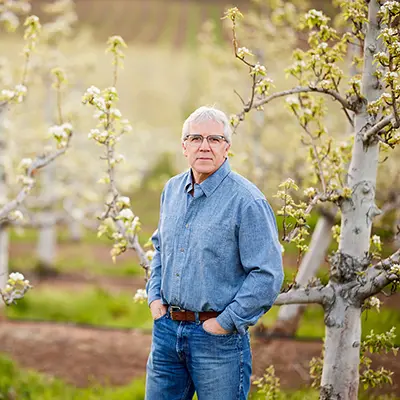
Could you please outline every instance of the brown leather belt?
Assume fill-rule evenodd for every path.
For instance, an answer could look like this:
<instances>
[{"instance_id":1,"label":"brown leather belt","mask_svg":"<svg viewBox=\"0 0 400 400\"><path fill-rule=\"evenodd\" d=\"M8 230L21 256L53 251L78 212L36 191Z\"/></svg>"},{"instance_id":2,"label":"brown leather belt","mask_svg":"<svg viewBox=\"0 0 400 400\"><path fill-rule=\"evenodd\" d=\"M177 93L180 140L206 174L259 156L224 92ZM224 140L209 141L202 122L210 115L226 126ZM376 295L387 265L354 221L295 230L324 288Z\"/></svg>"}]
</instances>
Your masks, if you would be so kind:
<instances>
[{"instance_id":1,"label":"brown leather belt","mask_svg":"<svg viewBox=\"0 0 400 400\"><path fill-rule=\"evenodd\" d=\"M196 313L192 311L190 311L179 309L174 307L170 307L170 316L172 320L178 321L182 321L195 322L196 320ZM198 312L198 315L199 321L203 322L211 318L215 318L220 314L219 312L211 311L208 311L204 312Z\"/></svg>"}]
</instances>

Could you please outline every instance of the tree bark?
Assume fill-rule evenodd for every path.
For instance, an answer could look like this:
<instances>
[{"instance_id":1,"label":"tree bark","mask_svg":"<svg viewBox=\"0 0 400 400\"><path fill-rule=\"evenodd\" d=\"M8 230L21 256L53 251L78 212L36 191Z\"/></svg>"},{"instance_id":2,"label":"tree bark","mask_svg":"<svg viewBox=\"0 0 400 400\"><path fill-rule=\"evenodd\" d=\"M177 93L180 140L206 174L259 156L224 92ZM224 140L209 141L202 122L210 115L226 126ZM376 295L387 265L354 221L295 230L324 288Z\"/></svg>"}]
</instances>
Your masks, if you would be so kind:
<instances>
[{"instance_id":1,"label":"tree bark","mask_svg":"<svg viewBox=\"0 0 400 400\"><path fill-rule=\"evenodd\" d=\"M361 334L361 308L357 305L354 306L337 293L338 295L325 320L326 327L325 348L324 364L320 397L320 400L344 400L357 399L358 395L360 342Z\"/></svg>"},{"instance_id":2,"label":"tree bark","mask_svg":"<svg viewBox=\"0 0 400 400\"><path fill-rule=\"evenodd\" d=\"M39 275L49 275L56 274L56 271L54 267L56 253L57 235L55 222L52 214L51 205L48 205L43 215L45 222L45 226L39 228L38 236L37 251L38 262L36 269ZM52 197L53 184L54 184L56 168L54 162L41 171L41 194L44 199ZM50 78L45 79L46 90L45 113L46 122L51 126L54 122L54 107L55 97L51 88Z\"/></svg>"},{"instance_id":3,"label":"tree bark","mask_svg":"<svg viewBox=\"0 0 400 400\"><path fill-rule=\"evenodd\" d=\"M369 265L369 248L372 220L380 212L375 204L375 194L379 147L377 140L364 143L364 132L371 126L366 108L366 104L377 99L382 92L382 86L375 75L376 65L373 61L374 54L381 50L378 38L380 28L377 15L380 6L376 0L369 0L367 31L364 44L364 69L362 77L362 94L366 101L362 108L355 116L355 137L347 184L352 190L352 196L341 203L342 218L341 229L341 235L338 252L331 262L331 284L337 286L335 291L337 295L333 304L325 309L326 332L325 355L321 385L321 400L356 400L359 382L360 344L361 337L360 320L362 303L355 300L355 296L351 296L343 290L346 283L356 282L358 272L364 271Z\"/></svg>"}]
</instances>

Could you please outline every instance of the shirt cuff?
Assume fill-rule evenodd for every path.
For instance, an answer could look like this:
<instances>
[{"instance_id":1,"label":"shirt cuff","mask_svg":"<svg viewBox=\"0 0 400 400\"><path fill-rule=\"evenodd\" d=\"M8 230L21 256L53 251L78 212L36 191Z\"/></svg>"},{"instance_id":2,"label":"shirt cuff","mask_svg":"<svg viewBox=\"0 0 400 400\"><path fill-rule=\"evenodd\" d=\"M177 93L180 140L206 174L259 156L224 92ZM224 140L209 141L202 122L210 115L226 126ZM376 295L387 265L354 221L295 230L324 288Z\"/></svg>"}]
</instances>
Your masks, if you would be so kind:
<instances>
[{"instance_id":1,"label":"shirt cuff","mask_svg":"<svg viewBox=\"0 0 400 400\"><path fill-rule=\"evenodd\" d=\"M148 305L149 307L151 303L156 300L161 300L161 296L153 294L154 295L148 294Z\"/></svg>"},{"instance_id":2,"label":"shirt cuff","mask_svg":"<svg viewBox=\"0 0 400 400\"><path fill-rule=\"evenodd\" d=\"M218 323L219 323L222 328L230 332L235 330L235 325L230 315L228 310L224 310L216 319Z\"/></svg>"}]
</instances>

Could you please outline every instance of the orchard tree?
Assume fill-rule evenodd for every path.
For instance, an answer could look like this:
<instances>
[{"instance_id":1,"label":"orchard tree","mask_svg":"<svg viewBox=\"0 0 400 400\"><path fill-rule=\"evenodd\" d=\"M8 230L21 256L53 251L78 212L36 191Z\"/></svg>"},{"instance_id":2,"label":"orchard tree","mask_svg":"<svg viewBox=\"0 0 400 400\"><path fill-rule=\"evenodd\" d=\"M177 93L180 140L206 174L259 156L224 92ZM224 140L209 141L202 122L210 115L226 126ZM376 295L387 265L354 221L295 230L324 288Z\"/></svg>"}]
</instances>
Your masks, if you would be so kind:
<instances>
[{"instance_id":1,"label":"orchard tree","mask_svg":"<svg viewBox=\"0 0 400 400\"><path fill-rule=\"evenodd\" d=\"M232 117L232 125L236 128L251 110L261 110L275 99L286 97L288 105L298 120L303 132L304 141L309 144L310 161L315 171L315 185L305 189L306 201L295 203L289 192L299 189L291 178L284 182L278 195L284 204L278 214L283 216L284 240L294 240L301 251L306 250L307 218L314 207L324 202L332 202L340 209L341 221L338 250L330 257L330 279L328 285L320 285L317 281L300 288L295 285L278 297L276 305L317 303L324 307L326 328L325 349L320 390L320 399L356 399L358 393L361 338L361 312L365 306L376 304L375 295L388 285L394 290L400 282L400 248L386 259L374 259L374 244L371 237L372 221L381 212L375 203L376 181L380 154L386 157L400 142L399 126L400 82L398 71L400 64L400 3L396 1L356 0L340 2L344 17L352 28L342 35L329 25L329 19L321 12L311 9L302 20L302 27L309 30L309 50L305 51L299 49L294 52L294 63L286 71L298 80L298 85L288 90L272 93L266 67L251 60L252 51L239 46L236 31L237 24L242 15L237 8L228 10L225 17L232 21L235 57L249 68L251 87L249 98L244 102L242 111ZM343 111L343 118L353 126L351 153L337 146L324 127L323 118L327 111L324 101L325 97L338 101ZM354 60L362 65L362 75L348 79L347 88L343 82L346 78L339 64L344 59L349 43L363 46L363 56ZM368 374L360 377L365 383L369 378Z\"/></svg>"},{"instance_id":2,"label":"orchard tree","mask_svg":"<svg viewBox=\"0 0 400 400\"><path fill-rule=\"evenodd\" d=\"M2 279L0 287L0 294L5 304L10 304L22 297L30 287L29 283L20 272L11 274L8 279L4 279L8 274L8 237L7 226L24 217L19 209L34 186L36 172L49 164L67 151L72 133L72 126L68 123L61 122L51 132L57 143L57 149L43 151L35 159L25 158L21 160L18 169L18 181L20 185L20 189L14 196L10 196L6 165L7 161L7 141L4 134L6 114L10 107L24 102L28 89L28 73L30 69L31 56L36 47L41 29L39 19L35 16L30 16L24 21L25 31L24 38L26 42L22 53L25 59L23 65L21 81L14 85L11 79L0 92L0 187L1 191L0 208L0 275ZM7 29L12 30L17 28L19 21L15 11L29 12L29 4L24 1L6 2L0 5L0 21L4 22ZM56 87L62 85L61 72L55 69L54 74Z\"/></svg>"},{"instance_id":3,"label":"orchard tree","mask_svg":"<svg viewBox=\"0 0 400 400\"><path fill-rule=\"evenodd\" d=\"M91 129L87 136L105 149L102 158L106 163L107 171L99 183L106 185L108 192L104 211L99 217L100 224L98 228L98 237L104 235L114 241L111 256L114 262L117 256L129 249L135 250L145 273L145 280L149 278L149 264L153 254L151 250L146 252L140 244L138 234L140 230L140 224L139 217L134 214L131 208L130 198L121 194L117 184L117 167L125 158L116 151L116 146L123 136L131 131L132 127L127 119L123 118L121 111L116 107L119 99L117 89L118 69L122 67L124 55L123 50L126 46L124 40L119 36L109 37L107 51L112 54L114 68L111 86L101 90L93 85L86 90L82 100L84 104L91 105L94 109L94 116L98 122L96 128ZM142 288L134 297L142 302L146 296L145 292Z\"/></svg>"}]
</instances>

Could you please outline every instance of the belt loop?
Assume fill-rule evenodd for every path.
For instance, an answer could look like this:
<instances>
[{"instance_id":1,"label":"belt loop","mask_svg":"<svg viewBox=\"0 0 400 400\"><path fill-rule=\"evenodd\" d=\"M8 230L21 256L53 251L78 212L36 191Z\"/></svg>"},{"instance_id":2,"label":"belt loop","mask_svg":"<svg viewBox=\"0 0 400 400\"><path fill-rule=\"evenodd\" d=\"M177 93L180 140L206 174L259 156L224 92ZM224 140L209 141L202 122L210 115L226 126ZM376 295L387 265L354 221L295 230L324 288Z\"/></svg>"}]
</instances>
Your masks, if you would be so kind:
<instances>
[{"instance_id":1,"label":"belt loop","mask_svg":"<svg viewBox=\"0 0 400 400\"><path fill-rule=\"evenodd\" d=\"M194 312L195 318L195 322L198 324L200 324L199 313L200 312Z\"/></svg>"}]
</instances>

